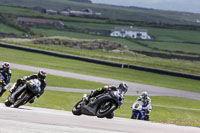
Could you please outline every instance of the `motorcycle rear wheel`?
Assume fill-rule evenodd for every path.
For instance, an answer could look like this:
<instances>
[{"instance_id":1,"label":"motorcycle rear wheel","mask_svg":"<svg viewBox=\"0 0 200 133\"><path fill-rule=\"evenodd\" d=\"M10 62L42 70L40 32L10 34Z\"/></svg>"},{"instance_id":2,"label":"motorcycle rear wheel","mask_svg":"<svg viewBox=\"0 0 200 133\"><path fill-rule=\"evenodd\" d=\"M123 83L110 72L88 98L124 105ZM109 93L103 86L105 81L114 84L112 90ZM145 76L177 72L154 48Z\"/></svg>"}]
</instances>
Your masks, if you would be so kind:
<instances>
[{"instance_id":1,"label":"motorcycle rear wheel","mask_svg":"<svg viewBox=\"0 0 200 133\"><path fill-rule=\"evenodd\" d=\"M74 115L78 115L78 116L82 114L81 111L81 104L82 100L80 101L73 107L72 112Z\"/></svg>"}]
</instances>

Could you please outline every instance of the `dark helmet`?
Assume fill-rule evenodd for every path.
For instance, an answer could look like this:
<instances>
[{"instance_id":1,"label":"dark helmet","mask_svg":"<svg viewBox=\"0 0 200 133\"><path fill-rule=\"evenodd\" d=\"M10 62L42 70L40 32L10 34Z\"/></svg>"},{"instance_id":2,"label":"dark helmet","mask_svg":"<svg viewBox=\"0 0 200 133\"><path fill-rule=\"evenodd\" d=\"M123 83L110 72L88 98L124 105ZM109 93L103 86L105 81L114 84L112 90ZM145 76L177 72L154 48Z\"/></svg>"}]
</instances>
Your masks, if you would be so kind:
<instances>
[{"instance_id":1,"label":"dark helmet","mask_svg":"<svg viewBox=\"0 0 200 133\"><path fill-rule=\"evenodd\" d=\"M145 91L143 91L141 95L143 99L146 99L148 95L149 94Z\"/></svg>"},{"instance_id":2,"label":"dark helmet","mask_svg":"<svg viewBox=\"0 0 200 133\"><path fill-rule=\"evenodd\" d=\"M127 92L128 88L128 84L122 83L120 83L119 86L120 91L124 92L124 94Z\"/></svg>"},{"instance_id":3,"label":"dark helmet","mask_svg":"<svg viewBox=\"0 0 200 133\"><path fill-rule=\"evenodd\" d=\"M4 71L9 71L10 67L10 64L7 62L6 62L2 63L3 72Z\"/></svg>"},{"instance_id":4,"label":"dark helmet","mask_svg":"<svg viewBox=\"0 0 200 133\"><path fill-rule=\"evenodd\" d=\"M42 79L43 81L46 77L47 73L45 71L41 70L38 72L38 78Z\"/></svg>"}]
</instances>

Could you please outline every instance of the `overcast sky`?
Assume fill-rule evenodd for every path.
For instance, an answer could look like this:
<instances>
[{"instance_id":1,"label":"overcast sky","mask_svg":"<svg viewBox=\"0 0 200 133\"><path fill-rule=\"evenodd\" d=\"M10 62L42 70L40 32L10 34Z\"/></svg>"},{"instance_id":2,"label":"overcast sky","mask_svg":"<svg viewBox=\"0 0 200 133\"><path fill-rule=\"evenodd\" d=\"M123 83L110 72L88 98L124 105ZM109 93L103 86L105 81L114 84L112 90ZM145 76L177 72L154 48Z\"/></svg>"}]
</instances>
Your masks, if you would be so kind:
<instances>
[{"instance_id":1,"label":"overcast sky","mask_svg":"<svg viewBox=\"0 0 200 133\"><path fill-rule=\"evenodd\" d=\"M91 0L92 2L97 3L103 3L115 5L128 6L133 6L142 7L158 9L169 10L182 11L189 12L200 13L200 0Z\"/></svg>"}]
</instances>

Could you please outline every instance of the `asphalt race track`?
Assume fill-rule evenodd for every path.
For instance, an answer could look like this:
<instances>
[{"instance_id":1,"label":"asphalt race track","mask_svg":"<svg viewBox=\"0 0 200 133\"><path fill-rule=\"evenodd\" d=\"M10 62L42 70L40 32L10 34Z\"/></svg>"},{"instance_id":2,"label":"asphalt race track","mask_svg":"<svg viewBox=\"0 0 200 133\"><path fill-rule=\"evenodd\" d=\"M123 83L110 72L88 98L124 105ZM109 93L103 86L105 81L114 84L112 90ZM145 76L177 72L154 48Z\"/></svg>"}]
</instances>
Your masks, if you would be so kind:
<instances>
[{"instance_id":1,"label":"asphalt race track","mask_svg":"<svg viewBox=\"0 0 200 133\"><path fill-rule=\"evenodd\" d=\"M148 122L144 121L127 119L123 118L117 118L111 119L99 118L91 116L83 116L85 115L78 116L74 116L71 112L39 108L28 107L26 106L21 106L19 109L6 107L2 104L0 104L0 133L120 133L126 132L131 133L200 133L200 128L196 127L180 126L169 124L164 124Z\"/></svg>"}]
</instances>

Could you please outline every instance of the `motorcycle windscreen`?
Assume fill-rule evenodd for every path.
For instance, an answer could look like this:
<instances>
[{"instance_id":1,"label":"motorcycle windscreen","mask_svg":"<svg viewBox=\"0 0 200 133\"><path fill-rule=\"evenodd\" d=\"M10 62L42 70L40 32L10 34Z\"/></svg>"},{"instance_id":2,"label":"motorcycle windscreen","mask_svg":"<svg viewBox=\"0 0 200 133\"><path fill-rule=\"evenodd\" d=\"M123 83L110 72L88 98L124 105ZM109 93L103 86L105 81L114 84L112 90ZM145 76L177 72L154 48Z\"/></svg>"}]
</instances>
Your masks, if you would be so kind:
<instances>
[{"instance_id":1,"label":"motorcycle windscreen","mask_svg":"<svg viewBox=\"0 0 200 133\"><path fill-rule=\"evenodd\" d=\"M30 91L36 95L40 93L41 90L39 86L38 88L36 85L30 83L29 82L27 86Z\"/></svg>"}]
</instances>

